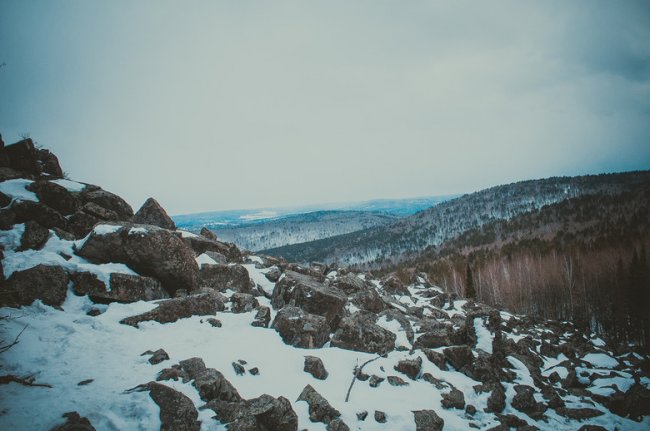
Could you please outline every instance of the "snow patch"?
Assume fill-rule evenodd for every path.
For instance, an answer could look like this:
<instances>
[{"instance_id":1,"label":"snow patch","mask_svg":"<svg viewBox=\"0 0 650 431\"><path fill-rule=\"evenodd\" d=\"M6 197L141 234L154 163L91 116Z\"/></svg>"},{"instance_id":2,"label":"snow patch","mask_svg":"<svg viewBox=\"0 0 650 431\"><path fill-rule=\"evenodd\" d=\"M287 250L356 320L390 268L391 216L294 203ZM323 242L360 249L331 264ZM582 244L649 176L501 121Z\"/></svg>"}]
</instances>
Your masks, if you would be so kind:
<instances>
[{"instance_id":1,"label":"snow patch","mask_svg":"<svg viewBox=\"0 0 650 431\"><path fill-rule=\"evenodd\" d=\"M40 202L36 194L26 189L26 187L33 183L33 181L24 179L10 179L12 180L7 180L0 183L0 191L14 200L27 201Z\"/></svg>"},{"instance_id":2,"label":"snow patch","mask_svg":"<svg viewBox=\"0 0 650 431\"><path fill-rule=\"evenodd\" d=\"M618 366L619 362L615 359L608 355L603 353L589 353L582 358L582 359L587 362L597 367L602 368L614 368Z\"/></svg>"},{"instance_id":3,"label":"snow patch","mask_svg":"<svg viewBox=\"0 0 650 431\"><path fill-rule=\"evenodd\" d=\"M59 185L67 189L68 191L73 192L80 192L84 190L86 186L86 185L81 183L65 179L59 179L50 181L51 182Z\"/></svg>"},{"instance_id":4,"label":"snow patch","mask_svg":"<svg viewBox=\"0 0 650 431\"><path fill-rule=\"evenodd\" d=\"M484 322L482 318L474 318L474 326L477 338L476 348L480 349L489 354L492 354L492 335L490 331L486 328Z\"/></svg>"}]
</instances>

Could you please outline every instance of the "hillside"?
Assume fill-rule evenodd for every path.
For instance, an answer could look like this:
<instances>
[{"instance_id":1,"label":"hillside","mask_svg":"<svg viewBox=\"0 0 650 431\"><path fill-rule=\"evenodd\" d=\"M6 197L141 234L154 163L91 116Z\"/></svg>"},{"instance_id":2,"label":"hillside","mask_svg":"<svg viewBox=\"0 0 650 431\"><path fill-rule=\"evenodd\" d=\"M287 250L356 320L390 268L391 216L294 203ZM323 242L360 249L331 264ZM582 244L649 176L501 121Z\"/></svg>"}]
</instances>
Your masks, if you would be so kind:
<instances>
[{"instance_id":1,"label":"hillside","mask_svg":"<svg viewBox=\"0 0 650 431\"><path fill-rule=\"evenodd\" d=\"M274 256L282 256L288 260L306 262L315 261L353 265L375 268L416 257L428 247L437 246L467 231L497 220L506 220L518 215L536 211L547 205L586 195L614 195L619 194L638 184L649 183L650 171L573 177L563 177L526 181L495 187L453 199L394 222L389 225L306 243L269 249L262 252Z\"/></svg>"},{"instance_id":2,"label":"hillside","mask_svg":"<svg viewBox=\"0 0 650 431\"><path fill-rule=\"evenodd\" d=\"M279 259L242 252L233 244L222 242L207 228L196 234L180 229L152 197L135 212L124 199L98 186L65 178L57 157L25 140L6 146L0 138L0 430L78 431L139 430L183 431L412 430L418 431L517 430L598 431L616 429L638 431L650 428L650 357L640 348L573 323L510 313L434 285L426 273L402 269L383 277L338 266L316 265L305 267ZM641 188L624 208L631 218L647 212L647 190ZM429 249L432 258L451 257L447 251ZM504 238L514 238L519 229L502 228ZM468 247L477 247L480 241L467 239ZM592 205L607 208L601 201Z\"/></svg>"}]
</instances>

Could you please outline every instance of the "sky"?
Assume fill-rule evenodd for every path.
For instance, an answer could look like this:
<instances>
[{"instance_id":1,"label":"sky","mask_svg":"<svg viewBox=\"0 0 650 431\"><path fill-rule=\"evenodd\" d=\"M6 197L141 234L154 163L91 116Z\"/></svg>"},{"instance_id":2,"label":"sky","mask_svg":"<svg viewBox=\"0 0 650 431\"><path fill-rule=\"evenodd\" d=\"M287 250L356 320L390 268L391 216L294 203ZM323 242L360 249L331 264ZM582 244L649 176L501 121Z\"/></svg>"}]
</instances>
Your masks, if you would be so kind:
<instances>
[{"instance_id":1,"label":"sky","mask_svg":"<svg viewBox=\"0 0 650 431\"><path fill-rule=\"evenodd\" d=\"M464 193L515 181L553 176L650 169L650 1L634 1L320 1L56 1L0 0L0 97L0 131L7 145L27 135L56 154L71 179L96 184L123 197L136 209L152 195L172 214L231 209L281 207L309 204Z\"/></svg>"}]
</instances>

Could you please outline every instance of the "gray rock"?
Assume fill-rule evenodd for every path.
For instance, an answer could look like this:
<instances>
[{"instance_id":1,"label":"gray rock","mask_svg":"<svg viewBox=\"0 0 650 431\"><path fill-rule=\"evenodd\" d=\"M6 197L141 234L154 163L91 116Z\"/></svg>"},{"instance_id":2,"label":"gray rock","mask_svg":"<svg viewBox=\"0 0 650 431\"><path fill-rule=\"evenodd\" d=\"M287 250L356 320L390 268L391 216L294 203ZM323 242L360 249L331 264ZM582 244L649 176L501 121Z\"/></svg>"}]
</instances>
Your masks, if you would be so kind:
<instances>
[{"instance_id":1,"label":"gray rock","mask_svg":"<svg viewBox=\"0 0 650 431\"><path fill-rule=\"evenodd\" d=\"M213 241L217 241L218 239L217 235L212 231L206 227L202 227L200 231L200 235L206 238Z\"/></svg>"},{"instance_id":2,"label":"gray rock","mask_svg":"<svg viewBox=\"0 0 650 431\"><path fill-rule=\"evenodd\" d=\"M500 383L495 383L492 391L487 401L487 407L485 411L489 413L501 413L505 408L505 404L506 398L505 391L503 387Z\"/></svg>"},{"instance_id":3,"label":"gray rock","mask_svg":"<svg viewBox=\"0 0 650 431\"><path fill-rule=\"evenodd\" d=\"M159 282L153 278L136 275L117 273L110 274L110 292L107 288L103 281L99 280L96 274L88 272L82 272L80 273L73 273L70 277L73 283L72 287L75 294L80 295L88 295L93 302L100 303L105 303L118 302L125 303L136 302L142 300L147 301L163 299L169 298L168 293L164 290Z\"/></svg>"},{"instance_id":4,"label":"gray rock","mask_svg":"<svg viewBox=\"0 0 650 431\"><path fill-rule=\"evenodd\" d=\"M120 228L112 233L99 234L93 231L83 245L76 253L94 263L124 263L138 273L158 279L166 291L173 297L176 290L183 289L190 291L196 290L198 286L198 268L193 254L179 238L168 230L148 225L137 225L129 223L112 223Z\"/></svg>"},{"instance_id":5,"label":"gray rock","mask_svg":"<svg viewBox=\"0 0 650 431\"><path fill-rule=\"evenodd\" d=\"M145 202L139 210L135 214L133 217L133 222L139 224L154 225L165 229L172 230L176 230L176 225L159 203L154 198L150 197Z\"/></svg>"},{"instance_id":6,"label":"gray rock","mask_svg":"<svg viewBox=\"0 0 650 431\"><path fill-rule=\"evenodd\" d=\"M360 278L354 274L347 274L340 277L337 281L337 287L342 290L348 294L355 293L367 289L366 283Z\"/></svg>"},{"instance_id":7,"label":"gray rock","mask_svg":"<svg viewBox=\"0 0 650 431\"><path fill-rule=\"evenodd\" d=\"M415 359L407 359L399 361L397 365L393 368L396 370L408 376L412 380L416 380L419 375L421 371L422 365L422 360L419 356Z\"/></svg>"},{"instance_id":8,"label":"gray rock","mask_svg":"<svg viewBox=\"0 0 650 431\"><path fill-rule=\"evenodd\" d=\"M390 385L393 386L407 386L410 384L401 378L397 376L387 376L387 380Z\"/></svg>"},{"instance_id":9,"label":"gray rock","mask_svg":"<svg viewBox=\"0 0 650 431\"><path fill-rule=\"evenodd\" d=\"M329 431L350 431L350 429L347 425L343 420L339 418L335 418L327 424L326 430Z\"/></svg>"},{"instance_id":10,"label":"gray rock","mask_svg":"<svg viewBox=\"0 0 650 431\"><path fill-rule=\"evenodd\" d=\"M525 413L532 418L540 420L546 408L543 404L537 402L534 397L535 390L532 387L524 385L515 385L514 388L516 393L511 402L512 407L520 411Z\"/></svg>"},{"instance_id":11,"label":"gray rock","mask_svg":"<svg viewBox=\"0 0 650 431\"><path fill-rule=\"evenodd\" d=\"M304 371L312 375L315 379L323 380L327 379L329 374L325 368L323 363L321 359L317 357L313 356L305 356L304 367Z\"/></svg>"},{"instance_id":12,"label":"gray rock","mask_svg":"<svg viewBox=\"0 0 650 431\"><path fill-rule=\"evenodd\" d=\"M220 242L221 241L212 240L200 235L184 236L183 237L179 232L178 235L187 246L191 248L196 256L209 252L216 252L226 257L229 262L241 263L242 259L242 255L240 250L233 244Z\"/></svg>"},{"instance_id":13,"label":"gray rock","mask_svg":"<svg viewBox=\"0 0 650 431\"><path fill-rule=\"evenodd\" d=\"M446 359L456 370L460 370L467 365L471 363L474 358L471 349L467 346L455 346L444 349L443 352Z\"/></svg>"},{"instance_id":14,"label":"gray rock","mask_svg":"<svg viewBox=\"0 0 650 431\"><path fill-rule=\"evenodd\" d=\"M439 431L443 430L444 426L444 420L437 415L435 411L431 410L420 410L418 411L413 411L416 428L416 431Z\"/></svg>"},{"instance_id":15,"label":"gray rock","mask_svg":"<svg viewBox=\"0 0 650 431\"><path fill-rule=\"evenodd\" d=\"M239 313L250 312L260 305L257 300L253 295L245 293L235 293L230 297L231 305L231 311L234 313Z\"/></svg>"},{"instance_id":16,"label":"gray rock","mask_svg":"<svg viewBox=\"0 0 650 431\"><path fill-rule=\"evenodd\" d=\"M184 297L159 301L156 308L148 312L122 319L120 323L132 326L137 327L140 322L149 321L155 321L161 323L170 323L178 320L196 315L214 315L218 311L223 311L225 308L223 296L215 292L206 292Z\"/></svg>"},{"instance_id":17,"label":"gray rock","mask_svg":"<svg viewBox=\"0 0 650 431\"><path fill-rule=\"evenodd\" d=\"M120 197L114 194L97 187L87 187L80 193L79 197L84 205L89 202L94 203L106 209L113 211L117 216L120 221L129 221L133 216L133 210L129 204Z\"/></svg>"},{"instance_id":18,"label":"gray rock","mask_svg":"<svg viewBox=\"0 0 650 431\"><path fill-rule=\"evenodd\" d=\"M380 354L391 351L395 348L395 343L396 335L376 324L376 315L368 312L358 311L352 315L341 320L339 328L332 337L331 346L338 347L349 350Z\"/></svg>"},{"instance_id":19,"label":"gray rock","mask_svg":"<svg viewBox=\"0 0 650 431\"><path fill-rule=\"evenodd\" d=\"M151 381L147 386L148 387L150 396L160 408L161 431L197 431L201 428L198 419L198 413L190 398L183 394L165 385Z\"/></svg>"},{"instance_id":20,"label":"gray rock","mask_svg":"<svg viewBox=\"0 0 650 431\"><path fill-rule=\"evenodd\" d=\"M73 214L80 206L80 202L78 198L64 187L52 182L44 180L40 180L32 183L27 188L35 193L39 199L40 202L45 204L65 216Z\"/></svg>"},{"instance_id":21,"label":"gray rock","mask_svg":"<svg viewBox=\"0 0 650 431\"><path fill-rule=\"evenodd\" d=\"M61 306L66 298L68 287L68 276L66 272L63 268L56 266L48 266L40 264L34 267L21 271L14 272L0 288L0 306L18 307L32 304L35 300L39 299L45 304L53 306Z\"/></svg>"},{"instance_id":22,"label":"gray rock","mask_svg":"<svg viewBox=\"0 0 650 431\"><path fill-rule=\"evenodd\" d=\"M268 328L271 318L271 311L269 307L265 306L259 306L258 310L254 318L254 320L251 324L251 326L258 327Z\"/></svg>"},{"instance_id":23,"label":"gray rock","mask_svg":"<svg viewBox=\"0 0 650 431\"><path fill-rule=\"evenodd\" d=\"M96 431L96 430L88 419L80 416L77 412L68 412L61 415L66 419L66 423L54 427L50 431Z\"/></svg>"},{"instance_id":24,"label":"gray rock","mask_svg":"<svg viewBox=\"0 0 650 431\"><path fill-rule=\"evenodd\" d=\"M375 410L374 414L374 418L376 422L381 423L386 423L387 421L387 419L386 414L382 411Z\"/></svg>"},{"instance_id":25,"label":"gray rock","mask_svg":"<svg viewBox=\"0 0 650 431\"><path fill-rule=\"evenodd\" d=\"M265 274L265 276L269 281L274 283L278 281L282 274L280 268L276 266L272 266Z\"/></svg>"},{"instance_id":26,"label":"gray rock","mask_svg":"<svg viewBox=\"0 0 650 431\"><path fill-rule=\"evenodd\" d=\"M308 348L321 348L329 339L329 326L324 317L304 312L301 308L287 306L280 310L273 321L272 326L280 335L285 343L295 347Z\"/></svg>"},{"instance_id":27,"label":"gray rock","mask_svg":"<svg viewBox=\"0 0 650 431\"><path fill-rule=\"evenodd\" d=\"M310 420L313 422L321 422L327 424L341 415L339 411L331 406L328 401L317 392L311 385L307 385L303 390L297 400L298 401L305 401L309 406L309 410Z\"/></svg>"},{"instance_id":28,"label":"gray rock","mask_svg":"<svg viewBox=\"0 0 650 431\"><path fill-rule=\"evenodd\" d=\"M142 356L147 355L151 355L151 356L148 361L150 364L155 365L170 359L168 354L167 353L164 349L159 349L155 351L147 351L142 354Z\"/></svg>"},{"instance_id":29,"label":"gray rock","mask_svg":"<svg viewBox=\"0 0 650 431\"><path fill-rule=\"evenodd\" d=\"M465 408L465 401L463 392L455 388L452 388L451 392L443 394L442 397L441 403L444 408L449 409L453 408L456 409L461 409Z\"/></svg>"},{"instance_id":30,"label":"gray rock","mask_svg":"<svg viewBox=\"0 0 650 431\"><path fill-rule=\"evenodd\" d=\"M371 287L363 290L361 290L354 294L351 300L351 302L361 309L364 310L375 313L379 313L383 311L386 307L385 303L375 289Z\"/></svg>"},{"instance_id":31,"label":"gray rock","mask_svg":"<svg viewBox=\"0 0 650 431\"><path fill-rule=\"evenodd\" d=\"M202 264L199 273L199 283L201 287L209 287L220 291L231 290L242 293L251 293L251 281L247 269L241 265L213 264Z\"/></svg>"},{"instance_id":32,"label":"gray rock","mask_svg":"<svg viewBox=\"0 0 650 431\"><path fill-rule=\"evenodd\" d=\"M35 221L27 221L25 224L25 229L22 236L21 241L20 251L29 249L38 250L42 249L50 237L50 231Z\"/></svg>"},{"instance_id":33,"label":"gray rock","mask_svg":"<svg viewBox=\"0 0 650 431\"><path fill-rule=\"evenodd\" d=\"M40 202L24 201L14 201L9 210L13 213L13 223L22 223L30 221L34 221L49 229L58 228L65 230L67 229L68 222L59 212L48 206Z\"/></svg>"}]
</instances>

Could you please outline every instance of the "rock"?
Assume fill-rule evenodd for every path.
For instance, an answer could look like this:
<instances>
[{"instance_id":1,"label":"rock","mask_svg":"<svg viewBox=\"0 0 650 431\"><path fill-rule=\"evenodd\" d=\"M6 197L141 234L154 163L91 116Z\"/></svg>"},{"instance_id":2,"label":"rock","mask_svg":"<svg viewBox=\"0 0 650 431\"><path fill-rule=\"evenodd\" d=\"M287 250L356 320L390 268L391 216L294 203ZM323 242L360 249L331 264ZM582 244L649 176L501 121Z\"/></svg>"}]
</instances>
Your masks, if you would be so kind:
<instances>
[{"instance_id":1,"label":"rock","mask_svg":"<svg viewBox=\"0 0 650 431\"><path fill-rule=\"evenodd\" d=\"M259 306L257 299L253 295L244 293L235 293L230 297L231 303L231 311L234 313L240 313L249 312Z\"/></svg>"},{"instance_id":2,"label":"rock","mask_svg":"<svg viewBox=\"0 0 650 431\"><path fill-rule=\"evenodd\" d=\"M397 365L393 368L396 370L408 376L412 380L416 380L421 372L422 364L422 360L419 356L415 359L407 359L399 361Z\"/></svg>"},{"instance_id":3,"label":"rock","mask_svg":"<svg viewBox=\"0 0 650 431\"><path fill-rule=\"evenodd\" d=\"M636 419L641 417L650 415L650 391L642 384L636 383L624 394L616 393L606 398L601 401L609 410L618 415L624 417L630 417Z\"/></svg>"},{"instance_id":4,"label":"rock","mask_svg":"<svg viewBox=\"0 0 650 431\"><path fill-rule=\"evenodd\" d=\"M496 383L487 401L487 407L485 411L489 413L501 413L505 408L505 404L506 398L505 391L503 387L500 383Z\"/></svg>"},{"instance_id":5,"label":"rock","mask_svg":"<svg viewBox=\"0 0 650 431\"><path fill-rule=\"evenodd\" d=\"M271 311L269 307L265 306L259 306L258 310L254 318L254 320L251 324L251 326L258 327L268 328L271 318Z\"/></svg>"},{"instance_id":6,"label":"rock","mask_svg":"<svg viewBox=\"0 0 650 431\"><path fill-rule=\"evenodd\" d=\"M96 431L96 430L88 419L80 416L77 412L69 412L63 414L62 417L66 418L66 423L54 427L50 431Z\"/></svg>"},{"instance_id":7,"label":"rock","mask_svg":"<svg viewBox=\"0 0 650 431\"><path fill-rule=\"evenodd\" d=\"M474 358L471 350L469 346L464 345L462 346L455 346L444 349L443 352L446 359L456 370L461 370L465 366L471 363Z\"/></svg>"},{"instance_id":8,"label":"rock","mask_svg":"<svg viewBox=\"0 0 650 431\"><path fill-rule=\"evenodd\" d=\"M251 294L251 280L248 271L242 265L212 264L202 264L199 273L199 285L202 287L209 287L223 292L229 289L237 292Z\"/></svg>"},{"instance_id":9,"label":"rock","mask_svg":"<svg viewBox=\"0 0 650 431\"><path fill-rule=\"evenodd\" d=\"M461 409L465 408L465 401L463 392L455 388L452 388L451 392L443 394L441 403L444 408L449 409L453 408L456 409Z\"/></svg>"},{"instance_id":10,"label":"rock","mask_svg":"<svg viewBox=\"0 0 650 431\"><path fill-rule=\"evenodd\" d=\"M65 216L71 215L78 210L80 206L80 202L78 198L64 187L56 183L44 180L39 180L30 184L27 188L36 194L40 202L52 208L61 214Z\"/></svg>"},{"instance_id":11,"label":"rock","mask_svg":"<svg viewBox=\"0 0 650 431\"><path fill-rule=\"evenodd\" d=\"M326 286L313 277L290 271L286 271L284 278L275 285L272 296L272 305L274 309L279 309L288 304L293 305L302 309L308 313L317 314L325 317L331 329L335 329L342 316L344 315L347 298L344 293L337 289L332 287Z\"/></svg>"},{"instance_id":12,"label":"rock","mask_svg":"<svg viewBox=\"0 0 650 431\"><path fill-rule=\"evenodd\" d=\"M387 421L387 419L386 414L382 411L375 410L374 414L374 418L376 422L381 423L386 423Z\"/></svg>"},{"instance_id":13,"label":"rock","mask_svg":"<svg viewBox=\"0 0 650 431\"><path fill-rule=\"evenodd\" d=\"M145 202L135 214L133 217L133 222L139 224L154 225L165 229L172 230L176 230L176 225L159 203L154 198L150 197Z\"/></svg>"},{"instance_id":14,"label":"rock","mask_svg":"<svg viewBox=\"0 0 650 431\"><path fill-rule=\"evenodd\" d=\"M81 209L84 213L102 221L119 221L119 217L117 213L111 210L105 208L93 202L85 203Z\"/></svg>"},{"instance_id":15,"label":"rock","mask_svg":"<svg viewBox=\"0 0 650 431\"><path fill-rule=\"evenodd\" d=\"M15 201L10 207L14 217L13 223L23 223L29 221L33 221L37 222L44 227L51 229L56 227L61 229L66 230L67 226L67 221L59 212L40 202L24 201Z\"/></svg>"},{"instance_id":16,"label":"rock","mask_svg":"<svg viewBox=\"0 0 650 431\"><path fill-rule=\"evenodd\" d=\"M148 321L155 321L161 323L168 323L175 322L180 319L190 317L194 315L214 315L218 311L223 311L225 308L223 296L215 292L206 292L184 297L158 301L158 306L154 309L139 315L129 317L121 320L120 323L132 326L137 327L139 322Z\"/></svg>"},{"instance_id":17,"label":"rock","mask_svg":"<svg viewBox=\"0 0 650 431\"><path fill-rule=\"evenodd\" d=\"M273 266L265 273L265 277L271 282L275 283L278 281L282 274L281 270L277 266Z\"/></svg>"},{"instance_id":18,"label":"rock","mask_svg":"<svg viewBox=\"0 0 650 431\"><path fill-rule=\"evenodd\" d=\"M198 413L190 398L183 394L165 385L155 382L151 382L147 384L150 396L160 408L161 431L198 431L200 428L200 423L197 419Z\"/></svg>"},{"instance_id":19,"label":"rock","mask_svg":"<svg viewBox=\"0 0 650 431\"><path fill-rule=\"evenodd\" d=\"M208 239L213 241L217 241L218 239L216 234L212 231L205 227L202 227L200 231L200 235Z\"/></svg>"},{"instance_id":20,"label":"rock","mask_svg":"<svg viewBox=\"0 0 650 431\"><path fill-rule=\"evenodd\" d=\"M94 187L87 187L80 193L79 197L83 204L90 202L94 203L106 209L113 211L117 216L120 221L130 221L134 215L133 210L129 204L120 197L103 189Z\"/></svg>"},{"instance_id":21,"label":"rock","mask_svg":"<svg viewBox=\"0 0 650 431\"><path fill-rule=\"evenodd\" d=\"M5 207L9 206L12 200L12 198L5 194L1 192L0 193L0 207L4 208Z\"/></svg>"},{"instance_id":22,"label":"rock","mask_svg":"<svg viewBox=\"0 0 650 431\"><path fill-rule=\"evenodd\" d=\"M245 373L245 368L240 364L236 362L232 362L232 365L234 370L237 375L244 375Z\"/></svg>"},{"instance_id":23,"label":"rock","mask_svg":"<svg viewBox=\"0 0 650 431\"><path fill-rule=\"evenodd\" d=\"M433 350L427 349L421 349L429 361L435 365L441 370L446 370L445 359L444 354Z\"/></svg>"},{"instance_id":24,"label":"rock","mask_svg":"<svg viewBox=\"0 0 650 431\"><path fill-rule=\"evenodd\" d=\"M197 235L184 235L178 232L178 235L187 246L191 248L196 256L198 256L204 253L215 252L225 256L229 262L233 262L240 263L242 260L242 255L240 250L233 244L211 240L203 236Z\"/></svg>"},{"instance_id":25,"label":"rock","mask_svg":"<svg viewBox=\"0 0 650 431\"><path fill-rule=\"evenodd\" d=\"M258 367L252 367L254 368L250 368L249 371L250 374L255 376L259 375L259 371Z\"/></svg>"},{"instance_id":26,"label":"rock","mask_svg":"<svg viewBox=\"0 0 650 431\"><path fill-rule=\"evenodd\" d=\"M385 379L381 377L377 376L373 374L369 379L369 385L370 387L377 388Z\"/></svg>"},{"instance_id":27,"label":"rock","mask_svg":"<svg viewBox=\"0 0 650 431\"><path fill-rule=\"evenodd\" d=\"M222 323L219 319L213 318L206 319L210 325L214 327L222 327Z\"/></svg>"},{"instance_id":28,"label":"rock","mask_svg":"<svg viewBox=\"0 0 650 431\"><path fill-rule=\"evenodd\" d=\"M350 431L350 429L347 425L343 420L339 418L335 418L328 424L327 425L326 430L329 431Z\"/></svg>"},{"instance_id":29,"label":"rock","mask_svg":"<svg viewBox=\"0 0 650 431\"><path fill-rule=\"evenodd\" d=\"M356 413L357 419L360 421L365 421L368 415L368 413L367 411L364 411Z\"/></svg>"},{"instance_id":30,"label":"rock","mask_svg":"<svg viewBox=\"0 0 650 431\"><path fill-rule=\"evenodd\" d=\"M331 406L328 401L319 394L311 385L307 385L303 390L297 400L298 401L305 401L309 406L309 417L312 422L321 422L327 424L340 416L340 412Z\"/></svg>"},{"instance_id":31,"label":"rock","mask_svg":"<svg viewBox=\"0 0 650 431\"><path fill-rule=\"evenodd\" d=\"M145 352L140 356L151 355L149 359L150 364L155 365L164 361L170 359L167 353L164 349L158 349L158 350L151 352L153 351L147 351Z\"/></svg>"},{"instance_id":32,"label":"rock","mask_svg":"<svg viewBox=\"0 0 650 431\"><path fill-rule=\"evenodd\" d=\"M337 283L337 287L348 294L355 293L367 289L364 281L355 274L346 274L338 279Z\"/></svg>"},{"instance_id":33,"label":"rock","mask_svg":"<svg viewBox=\"0 0 650 431\"><path fill-rule=\"evenodd\" d=\"M448 385L447 383L434 377L430 373L426 372L422 374L421 378L425 381L429 383L430 383L436 387L436 389L441 390L445 389L449 386Z\"/></svg>"},{"instance_id":34,"label":"rock","mask_svg":"<svg viewBox=\"0 0 650 431\"><path fill-rule=\"evenodd\" d=\"M410 384L397 376L388 376L387 379L388 383L392 386L407 386Z\"/></svg>"},{"instance_id":35,"label":"rock","mask_svg":"<svg viewBox=\"0 0 650 431\"><path fill-rule=\"evenodd\" d=\"M64 174L57 157L47 149L38 149L37 152L37 156L40 162L42 168L42 172L58 178L63 178Z\"/></svg>"},{"instance_id":36,"label":"rock","mask_svg":"<svg viewBox=\"0 0 650 431\"><path fill-rule=\"evenodd\" d=\"M516 393L511 402L512 407L522 412L535 419L541 419L543 413L546 409L544 405L536 401L534 397L535 391L533 387L522 385L515 385L514 388Z\"/></svg>"},{"instance_id":37,"label":"rock","mask_svg":"<svg viewBox=\"0 0 650 431\"><path fill-rule=\"evenodd\" d=\"M321 348L329 339L329 326L325 318L321 316L307 313L298 307L287 306L280 310L273 321L272 326L280 335L285 343L293 346L303 348Z\"/></svg>"},{"instance_id":38,"label":"rock","mask_svg":"<svg viewBox=\"0 0 650 431\"><path fill-rule=\"evenodd\" d=\"M77 240L78 239L85 238L92 230L96 224L101 222L102 220L81 210L74 213L68 220L67 231L71 232Z\"/></svg>"},{"instance_id":39,"label":"rock","mask_svg":"<svg viewBox=\"0 0 650 431\"><path fill-rule=\"evenodd\" d=\"M435 411L431 410L420 410L418 411L413 411L416 428L416 431L439 431L443 430L444 424L444 420L437 415Z\"/></svg>"},{"instance_id":40,"label":"rock","mask_svg":"<svg viewBox=\"0 0 650 431\"><path fill-rule=\"evenodd\" d=\"M176 290L183 289L190 291L196 290L198 286L198 268L193 254L178 237L168 230L152 226L136 225L129 223L115 223L107 226L114 226L114 228L96 227L82 246L76 253L94 263L124 263L138 273L158 279L166 291L173 297Z\"/></svg>"},{"instance_id":41,"label":"rock","mask_svg":"<svg viewBox=\"0 0 650 431\"><path fill-rule=\"evenodd\" d=\"M374 288L370 288L359 291L352 297L351 302L361 309L378 314L383 311L386 307L386 305L380 296Z\"/></svg>"},{"instance_id":42,"label":"rock","mask_svg":"<svg viewBox=\"0 0 650 431\"><path fill-rule=\"evenodd\" d=\"M410 296L410 293L405 285L399 279L395 274L391 274L382 280L382 286L385 292L390 295Z\"/></svg>"},{"instance_id":43,"label":"rock","mask_svg":"<svg viewBox=\"0 0 650 431\"><path fill-rule=\"evenodd\" d=\"M39 299L45 304L58 307L62 305L66 298L68 287L68 276L65 270L58 266L48 266L40 264L31 268L21 271L14 272L6 281L0 289L0 306L18 307L32 304L35 300Z\"/></svg>"},{"instance_id":44,"label":"rock","mask_svg":"<svg viewBox=\"0 0 650 431\"><path fill-rule=\"evenodd\" d=\"M592 425L586 424L588 425L584 425L579 428L578 431L608 431L607 429L601 426L596 425Z\"/></svg>"},{"instance_id":45,"label":"rock","mask_svg":"<svg viewBox=\"0 0 650 431\"><path fill-rule=\"evenodd\" d=\"M376 315L368 312L358 311L352 315L341 320L339 328L332 337L331 346L345 349L371 353L381 354L391 351L395 348L396 335L376 324Z\"/></svg>"},{"instance_id":46,"label":"rock","mask_svg":"<svg viewBox=\"0 0 650 431\"><path fill-rule=\"evenodd\" d=\"M49 229L45 228L35 221L27 221L25 224L25 229L22 236L19 251L27 250L31 249L36 250L42 249L48 240L50 235Z\"/></svg>"},{"instance_id":47,"label":"rock","mask_svg":"<svg viewBox=\"0 0 650 431\"><path fill-rule=\"evenodd\" d=\"M204 401L217 400L232 402L240 402L242 399L238 392L230 382L218 371L212 368L208 368L194 375L193 381L194 379L193 385L198 391L200 396Z\"/></svg>"},{"instance_id":48,"label":"rock","mask_svg":"<svg viewBox=\"0 0 650 431\"><path fill-rule=\"evenodd\" d=\"M264 394L259 397L249 400L237 402L212 401L206 405L217 413L217 418L223 423L227 423L228 430L233 431L259 431L263 430L292 431L297 431L298 419L296 414L292 408L290 402L284 397L275 398L266 394Z\"/></svg>"},{"instance_id":49,"label":"rock","mask_svg":"<svg viewBox=\"0 0 650 431\"><path fill-rule=\"evenodd\" d=\"M470 404L469 404L465 407L465 411L467 415L473 416L475 415L477 411L476 407Z\"/></svg>"},{"instance_id":50,"label":"rock","mask_svg":"<svg viewBox=\"0 0 650 431\"><path fill-rule=\"evenodd\" d=\"M42 167L38 157L38 152L31 139L27 138L13 144L4 147L4 152L9 160L9 167L17 171L21 171L34 176L39 176L42 172Z\"/></svg>"},{"instance_id":51,"label":"rock","mask_svg":"<svg viewBox=\"0 0 650 431\"><path fill-rule=\"evenodd\" d=\"M445 326L441 327L435 328L430 331L426 332L419 336L415 342L414 347L417 348L435 348L448 346L452 345L451 338L450 330Z\"/></svg>"},{"instance_id":52,"label":"rock","mask_svg":"<svg viewBox=\"0 0 650 431\"><path fill-rule=\"evenodd\" d=\"M149 301L169 298L169 296L158 281L152 278L136 275L117 273L110 274L110 291L107 287L104 282L98 279L96 274L88 272L74 273L70 277L73 283L72 287L75 294L80 295L88 295L93 302L106 304L113 302L127 303L141 301L139 300Z\"/></svg>"},{"instance_id":53,"label":"rock","mask_svg":"<svg viewBox=\"0 0 650 431\"><path fill-rule=\"evenodd\" d=\"M325 368L323 363L321 359L317 357L313 356L305 356L304 367L304 371L312 375L315 379L323 380L327 379L329 374Z\"/></svg>"},{"instance_id":54,"label":"rock","mask_svg":"<svg viewBox=\"0 0 650 431\"><path fill-rule=\"evenodd\" d=\"M590 419L596 417L601 416L605 413L597 409L585 408L572 408L560 407L555 410L558 415L574 420L581 420ZM514 398L513 401L514 404Z\"/></svg>"}]
</instances>

